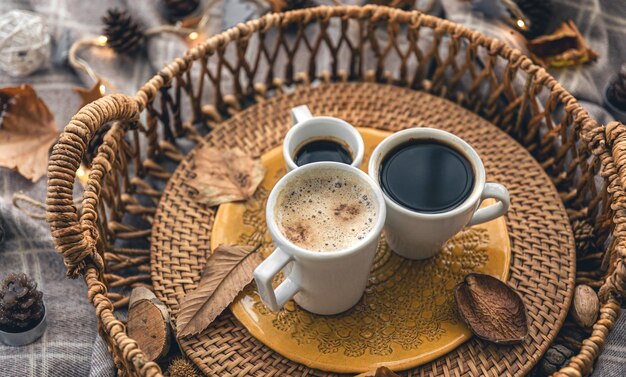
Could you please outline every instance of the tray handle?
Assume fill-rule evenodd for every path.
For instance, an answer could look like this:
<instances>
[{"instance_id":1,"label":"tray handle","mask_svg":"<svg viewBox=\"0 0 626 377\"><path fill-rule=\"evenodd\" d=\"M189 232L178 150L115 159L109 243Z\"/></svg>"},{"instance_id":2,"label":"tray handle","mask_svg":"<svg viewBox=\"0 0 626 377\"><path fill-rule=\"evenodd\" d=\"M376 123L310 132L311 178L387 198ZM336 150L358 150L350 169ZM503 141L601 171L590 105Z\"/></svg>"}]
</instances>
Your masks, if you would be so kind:
<instances>
[{"instance_id":1,"label":"tray handle","mask_svg":"<svg viewBox=\"0 0 626 377\"><path fill-rule=\"evenodd\" d=\"M81 108L65 127L53 149L48 164L48 188L46 202L46 219L50 227L56 250L63 256L68 277L76 278L82 272L87 260L95 265L100 272L104 271L104 261L96 248L98 233L92 218L79 217L79 212L74 203L73 195L76 173L81 164L86 147L101 126L110 121L132 122L138 120L142 106L137 99L123 94L112 94L99 99ZM87 206L91 197L100 193L99 179L94 173L99 174L105 168L94 162L83 196L83 203Z\"/></svg>"}]
</instances>

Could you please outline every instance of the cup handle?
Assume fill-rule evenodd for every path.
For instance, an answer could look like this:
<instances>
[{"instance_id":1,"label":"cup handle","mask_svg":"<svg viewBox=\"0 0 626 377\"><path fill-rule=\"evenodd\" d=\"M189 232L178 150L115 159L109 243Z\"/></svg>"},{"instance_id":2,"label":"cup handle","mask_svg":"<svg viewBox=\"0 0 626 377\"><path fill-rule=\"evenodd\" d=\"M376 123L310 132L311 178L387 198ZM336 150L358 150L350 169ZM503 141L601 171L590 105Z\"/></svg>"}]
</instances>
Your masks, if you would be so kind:
<instances>
[{"instance_id":1,"label":"cup handle","mask_svg":"<svg viewBox=\"0 0 626 377\"><path fill-rule=\"evenodd\" d=\"M301 289L289 276L274 290L272 286L272 281L275 275L279 273L289 262L293 261L293 257L286 253L277 247L274 252L257 267L254 272L254 276L257 286L259 294L264 303L273 311L277 311Z\"/></svg>"},{"instance_id":2,"label":"cup handle","mask_svg":"<svg viewBox=\"0 0 626 377\"><path fill-rule=\"evenodd\" d=\"M492 220L505 214L508 210L510 203L510 197L507 189L503 185L496 183L486 183L481 198L481 202L488 198L495 198L498 202L485 208L478 209L472 217L467 226L471 226L483 223Z\"/></svg>"},{"instance_id":3,"label":"cup handle","mask_svg":"<svg viewBox=\"0 0 626 377\"><path fill-rule=\"evenodd\" d=\"M313 118L312 114L309 109L306 105L301 105L291 109L292 125L293 126L299 123L307 120Z\"/></svg>"}]
</instances>

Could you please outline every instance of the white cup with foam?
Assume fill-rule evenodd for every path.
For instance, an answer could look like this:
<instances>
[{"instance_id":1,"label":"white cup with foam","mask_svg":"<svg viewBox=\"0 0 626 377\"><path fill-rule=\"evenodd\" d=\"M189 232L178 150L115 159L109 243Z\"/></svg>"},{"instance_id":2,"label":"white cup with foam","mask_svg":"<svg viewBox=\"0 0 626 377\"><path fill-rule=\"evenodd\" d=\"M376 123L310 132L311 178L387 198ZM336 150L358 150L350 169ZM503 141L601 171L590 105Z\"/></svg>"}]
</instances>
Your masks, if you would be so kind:
<instances>
[{"instance_id":1,"label":"white cup with foam","mask_svg":"<svg viewBox=\"0 0 626 377\"><path fill-rule=\"evenodd\" d=\"M386 211L383 193L378 186L367 174L349 165L335 162L315 162L298 168L285 175L275 186L269 196L266 208L266 220L269 232L276 247L275 251L256 268L254 276L261 299L272 311L278 311L291 297L302 308L316 314L331 315L346 311L357 303L365 290L371 267L385 221ZM306 191L312 187L327 190L324 179L337 179L332 185L343 185L336 193L329 189L322 194L317 193L317 198L323 198L324 203L320 206L303 204L301 208L292 208L299 199L286 199L285 195L294 195L303 190L306 198ZM302 226L303 231L324 232L329 234L312 234L310 239L299 237L286 230L292 227ZM321 238L328 240L337 239L337 249L313 244ZM282 271L285 278L276 288L271 284L275 276ZM333 228L335 224L345 228L345 235ZM355 229L356 222L370 225ZM364 209L369 216L357 218ZM324 219L329 222L325 227L318 224ZM294 209L293 216L283 214ZM320 178L320 186L312 186ZM360 197L364 202L358 203ZM355 191L353 197L350 190ZM314 208L315 212L308 213Z\"/></svg>"}]
</instances>

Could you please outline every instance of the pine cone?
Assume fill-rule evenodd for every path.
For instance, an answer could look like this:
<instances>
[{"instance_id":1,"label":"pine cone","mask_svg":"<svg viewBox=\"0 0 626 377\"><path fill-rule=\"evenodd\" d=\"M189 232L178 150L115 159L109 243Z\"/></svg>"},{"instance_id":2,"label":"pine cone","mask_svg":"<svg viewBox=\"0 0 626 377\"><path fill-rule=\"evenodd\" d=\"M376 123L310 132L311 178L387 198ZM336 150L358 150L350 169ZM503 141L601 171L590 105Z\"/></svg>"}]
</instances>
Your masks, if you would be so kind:
<instances>
[{"instance_id":1,"label":"pine cone","mask_svg":"<svg viewBox=\"0 0 626 377\"><path fill-rule=\"evenodd\" d=\"M531 28L524 33L529 39L544 34L552 19L553 9L551 1L547 0L514 0L514 1L527 18L531 21Z\"/></svg>"},{"instance_id":2,"label":"pine cone","mask_svg":"<svg viewBox=\"0 0 626 377\"><path fill-rule=\"evenodd\" d=\"M546 353L539 362L533 375L538 377L549 376L566 365L573 354L573 352L563 345L557 344L550 347Z\"/></svg>"},{"instance_id":3,"label":"pine cone","mask_svg":"<svg viewBox=\"0 0 626 377\"><path fill-rule=\"evenodd\" d=\"M143 33L139 26L127 12L116 9L109 9L107 15L101 19L105 25L103 33L107 38L107 45L118 53L123 54L129 54L136 51L143 41L144 37Z\"/></svg>"},{"instance_id":4,"label":"pine cone","mask_svg":"<svg viewBox=\"0 0 626 377\"><path fill-rule=\"evenodd\" d=\"M198 6L200 2L199 0L162 0L163 7L166 15L168 19L173 20L178 20L183 18L193 12Z\"/></svg>"},{"instance_id":5,"label":"pine cone","mask_svg":"<svg viewBox=\"0 0 626 377\"><path fill-rule=\"evenodd\" d=\"M580 258L586 256L593 247L595 239L593 226L586 220L573 220L572 226L575 242L577 257Z\"/></svg>"},{"instance_id":6,"label":"pine cone","mask_svg":"<svg viewBox=\"0 0 626 377\"><path fill-rule=\"evenodd\" d=\"M195 367L190 361L185 358L181 357L177 357L172 361L167 370L170 377L194 377L199 376Z\"/></svg>"},{"instance_id":7,"label":"pine cone","mask_svg":"<svg viewBox=\"0 0 626 377\"><path fill-rule=\"evenodd\" d=\"M608 99L613 105L621 110L626 111L626 62L621 67L615 80L610 84L607 95Z\"/></svg>"},{"instance_id":8,"label":"pine cone","mask_svg":"<svg viewBox=\"0 0 626 377\"><path fill-rule=\"evenodd\" d=\"M42 319L44 314L43 293L37 290L37 284L26 275L22 274L9 274L0 287L0 326L4 331L15 332L22 332L30 329L36 326Z\"/></svg>"}]
</instances>

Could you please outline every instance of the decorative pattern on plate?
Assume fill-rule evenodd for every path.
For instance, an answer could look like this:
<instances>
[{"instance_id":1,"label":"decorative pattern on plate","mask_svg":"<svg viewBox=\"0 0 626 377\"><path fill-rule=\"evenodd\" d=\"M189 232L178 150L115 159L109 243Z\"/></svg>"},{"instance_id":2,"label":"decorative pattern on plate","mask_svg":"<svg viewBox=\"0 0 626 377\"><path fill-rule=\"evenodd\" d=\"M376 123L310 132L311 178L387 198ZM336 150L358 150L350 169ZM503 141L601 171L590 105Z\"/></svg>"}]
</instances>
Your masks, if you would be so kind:
<instances>
[{"instance_id":1,"label":"decorative pattern on plate","mask_svg":"<svg viewBox=\"0 0 626 377\"><path fill-rule=\"evenodd\" d=\"M469 228L463 231L453 238L436 257L425 261L408 261L391 252L382 238L364 298L355 307L337 316L319 316L301 309L291 300L282 311L274 314L261 302L252 285L247 288L254 298L254 308L259 314L274 317L272 324L278 330L289 333L297 344L316 344L319 352L324 354L341 352L347 357L358 357L368 353L372 355L388 355L392 353L392 344L397 344L405 350L418 349L426 339L431 342L439 339L445 330L441 326L443 322L457 323L458 319L453 298L453 288L470 272L480 270L488 260L486 252L489 236L486 230Z\"/></svg>"},{"instance_id":2,"label":"decorative pattern on plate","mask_svg":"<svg viewBox=\"0 0 626 377\"><path fill-rule=\"evenodd\" d=\"M364 296L356 306L342 314L331 316L316 315L299 308L292 300L278 313L270 312L261 301L253 284L248 286L231 306L233 313L254 336L278 352L293 360L316 368L339 372L356 372L370 369L381 362L393 369L401 369L421 364L450 351L471 337L471 333L459 319L455 309L453 289L470 271L488 273L503 279L507 277L510 258L510 247L504 219L499 219L479 226L465 229L450 240L434 258L422 261L410 261L393 254L382 237L373 265L372 272ZM261 157L267 172L266 177L252 199L244 203L229 203L219 207L211 237L212 249L221 244L262 244L261 251L265 257L275 249L265 225L265 205L271 188L285 173L281 148L275 148ZM389 133L362 129L368 158L373 148ZM276 285L284 278L279 274L275 280Z\"/></svg>"}]
</instances>

